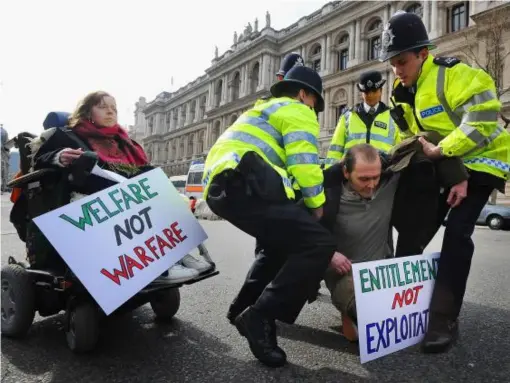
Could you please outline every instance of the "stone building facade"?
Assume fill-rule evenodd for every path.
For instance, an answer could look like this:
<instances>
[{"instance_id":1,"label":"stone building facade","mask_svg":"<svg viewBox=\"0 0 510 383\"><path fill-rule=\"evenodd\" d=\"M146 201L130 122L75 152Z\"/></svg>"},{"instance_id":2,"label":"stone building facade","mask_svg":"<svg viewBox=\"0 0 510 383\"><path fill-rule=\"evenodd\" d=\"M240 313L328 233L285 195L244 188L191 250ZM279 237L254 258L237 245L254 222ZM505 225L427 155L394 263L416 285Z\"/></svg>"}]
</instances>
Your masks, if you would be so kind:
<instances>
[{"instance_id":1,"label":"stone building facade","mask_svg":"<svg viewBox=\"0 0 510 383\"><path fill-rule=\"evenodd\" d=\"M143 136L143 144L154 164L162 167L168 175L186 174L192 159L204 158L208 150L219 136L236 120L239 115L250 108L259 97L267 95L282 58L290 52L298 52L304 57L306 64L318 70L324 81L325 111L319 115L320 127L320 152L324 156L342 109L360 101L360 94L355 85L362 71L375 69L382 71L388 85L393 82L394 76L388 63L377 61L382 28L397 10L402 9L420 14L437 48L432 54L454 56L473 65L475 60L467 52L467 46L483 60L482 53L486 47L481 41L484 23L491 23L491 9L497 7L499 13L509 11L510 3L498 1L384 1L370 2L336 1L328 3L318 10L284 29L277 31L271 27L270 15L266 14L265 25L259 31L258 20L253 27L249 24L241 34L234 33L233 46L221 55L217 51L210 67L205 70L205 74L175 92L163 92L150 102L141 97L135 108L135 124L131 131L138 139ZM509 32L505 29L505 42L501 49L507 53L510 48ZM503 75L503 85L510 86L510 69ZM390 86L385 86L382 100L387 103L390 93ZM510 103L502 97L505 109L510 109Z\"/></svg>"}]
</instances>

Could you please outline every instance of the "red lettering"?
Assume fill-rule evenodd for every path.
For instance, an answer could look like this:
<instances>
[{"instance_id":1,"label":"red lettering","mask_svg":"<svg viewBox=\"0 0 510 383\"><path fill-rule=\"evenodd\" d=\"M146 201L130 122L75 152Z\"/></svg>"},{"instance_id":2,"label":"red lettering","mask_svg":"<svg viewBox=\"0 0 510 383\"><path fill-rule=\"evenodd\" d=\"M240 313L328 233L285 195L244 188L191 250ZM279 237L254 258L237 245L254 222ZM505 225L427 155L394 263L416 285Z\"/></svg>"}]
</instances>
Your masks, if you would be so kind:
<instances>
[{"instance_id":1,"label":"red lettering","mask_svg":"<svg viewBox=\"0 0 510 383\"><path fill-rule=\"evenodd\" d=\"M139 270L143 270L143 266L140 264L135 260L127 255L124 255L130 277L133 277L133 267L135 267L139 269Z\"/></svg>"},{"instance_id":2,"label":"red lettering","mask_svg":"<svg viewBox=\"0 0 510 383\"><path fill-rule=\"evenodd\" d=\"M419 292L423 287L423 285L419 285L412 288L406 289L408 290L403 290L402 293L398 293L398 292L395 294L392 306L392 311L398 304L401 309L405 303L405 305L416 304L418 298Z\"/></svg>"},{"instance_id":3,"label":"red lettering","mask_svg":"<svg viewBox=\"0 0 510 383\"><path fill-rule=\"evenodd\" d=\"M395 294L392 306L392 310L394 310L397 304L401 307L400 308L403 306L404 302L404 295L405 291L403 291L402 294L398 293L398 292Z\"/></svg>"},{"instance_id":4,"label":"red lettering","mask_svg":"<svg viewBox=\"0 0 510 383\"><path fill-rule=\"evenodd\" d=\"M414 299L413 304L416 304L419 292L423 287L423 285L418 285L420 286L416 286L413 288L414 292Z\"/></svg>"},{"instance_id":5,"label":"red lettering","mask_svg":"<svg viewBox=\"0 0 510 383\"><path fill-rule=\"evenodd\" d=\"M134 248L134 252L137 256L138 258L143 264L146 268L148 266L148 262L154 262L154 259L146 255L146 252L144 248L138 246Z\"/></svg>"},{"instance_id":6,"label":"red lettering","mask_svg":"<svg viewBox=\"0 0 510 383\"><path fill-rule=\"evenodd\" d=\"M100 272L105 276L110 279L115 283L120 286L121 282L119 277L122 277L126 279L129 279L130 277L127 272L126 267L126 265L123 256L119 256L119 262L121 266L121 268L122 272L115 268L113 270L113 276L110 272L103 268Z\"/></svg>"},{"instance_id":7,"label":"red lettering","mask_svg":"<svg viewBox=\"0 0 510 383\"><path fill-rule=\"evenodd\" d=\"M178 229L177 228L178 222L175 222L170 226L173 232L179 240L181 242L183 242L187 237L185 234L183 237L181 236L182 230Z\"/></svg>"},{"instance_id":8,"label":"red lettering","mask_svg":"<svg viewBox=\"0 0 510 383\"><path fill-rule=\"evenodd\" d=\"M151 242L155 240L155 239L154 235L147 240L146 239L145 244L147 247L157 259L159 259L159 255L156 252L156 247L151 244Z\"/></svg>"},{"instance_id":9,"label":"red lettering","mask_svg":"<svg viewBox=\"0 0 510 383\"><path fill-rule=\"evenodd\" d=\"M165 256L165 252L164 248L167 247L170 249L174 248L168 244L164 239L157 235L156 236L157 240L161 254L164 256Z\"/></svg>"},{"instance_id":10,"label":"red lettering","mask_svg":"<svg viewBox=\"0 0 510 383\"><path fill-rule=\"evenodd\" d=\"M173 249L176 245L178 243L180 242L178 240L174 238L174 233L169 229L165 229L164 228L163 233L171 244Z\"/></svg>"}]
</instances>

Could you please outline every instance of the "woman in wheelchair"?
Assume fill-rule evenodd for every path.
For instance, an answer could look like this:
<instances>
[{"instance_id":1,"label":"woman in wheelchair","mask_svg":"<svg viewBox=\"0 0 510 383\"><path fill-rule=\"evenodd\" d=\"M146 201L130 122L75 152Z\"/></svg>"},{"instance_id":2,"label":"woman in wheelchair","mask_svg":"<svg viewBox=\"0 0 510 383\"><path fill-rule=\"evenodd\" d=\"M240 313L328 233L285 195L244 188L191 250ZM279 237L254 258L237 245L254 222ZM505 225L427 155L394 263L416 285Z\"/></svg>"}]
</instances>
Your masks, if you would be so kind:
<instances>
[{"instance_id":1,"label":"woman in wheelchair","mask_svg":"<svg viewBox=\"0 0 510 383\"><path fill-rule=\"evenodd\" d=\"M35 140L30 144L33 155L32 161L33 169L37 170L47 168L66 168L72 173L71 169L85 158L86 153L94 152L97 156L97 165L102 168L113 172L127 178L131 178L149 170L153 169L142 147L128 136L127 132L118 124L116 100L110 95L102 90L88 94L79 104L76 109L69 118L67 127L63 129L55 128L45 131L40 138ZM213 266L199 257L187 255L160 278L175 283L194 278L204 271ZM103 189L112 185L100 177L89 174L86 182L75 182L70 193L70 202Z\"/></svg>"}]
</instances>

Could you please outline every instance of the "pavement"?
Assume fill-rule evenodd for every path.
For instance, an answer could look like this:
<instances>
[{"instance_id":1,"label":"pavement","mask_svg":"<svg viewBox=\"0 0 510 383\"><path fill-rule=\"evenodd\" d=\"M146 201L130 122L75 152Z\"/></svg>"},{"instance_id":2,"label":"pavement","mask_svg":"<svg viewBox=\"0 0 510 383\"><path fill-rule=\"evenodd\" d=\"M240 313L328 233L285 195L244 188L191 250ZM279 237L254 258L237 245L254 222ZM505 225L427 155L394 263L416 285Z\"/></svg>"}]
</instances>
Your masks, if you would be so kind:
<instances>
[{"instance_id":1,"label":"pavement","mask_svg":"<svg viewBox=\"0 0 510 383\"><path fill-rule=\"evenodd\" d=\"M227 307L236 293L253 259L254 240L224 221L201 221L209 236L206 245L222 273L218 276L181 289L181 308L170 324L156 323L150 306L146 305L125 316L111 318L104 329L97 349L89 355L75 355L68 350L62 326L62 315L45 318L37 317L27 338L22 340L1 339L1 383L43 382L111 382L319 382L508 382L510 338L510 296L507 291L510 281L510 232L476 228L473 238L477 246L460 322L461 337L457 346L448 353L439 355L425 355L415 346L362 365L359 360L357 346L346 341L338 332L340 317L330 303L327 290L323 289L318 301L305 307L295 326L279 326L279 343L288 354L289 364L281 369L269 369L254 359L245 341L225 318ZM8 221L10 206L7 195L1 195L1 253L3 265L9 255L23 259L23 245ZM427 251L440 250L442 230L432 242Z\"/></svg>"}]
</instances>

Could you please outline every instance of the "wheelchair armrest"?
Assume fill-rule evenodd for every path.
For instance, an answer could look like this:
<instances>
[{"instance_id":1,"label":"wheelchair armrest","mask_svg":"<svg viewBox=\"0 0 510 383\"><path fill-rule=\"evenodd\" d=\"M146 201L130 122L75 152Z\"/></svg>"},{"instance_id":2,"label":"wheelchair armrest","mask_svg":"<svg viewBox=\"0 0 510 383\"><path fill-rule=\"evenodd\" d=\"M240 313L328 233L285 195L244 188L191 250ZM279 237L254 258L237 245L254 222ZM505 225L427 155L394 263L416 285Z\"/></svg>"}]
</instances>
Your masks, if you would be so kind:
<instances>
[{"instance_id":1,"label":"wheelchair armrest","mask_svg":"<svg viewBox=\"0 0 510 383\"><path fill-rule=\"evenodd\" d=\"M8 187L15 188L22 188L33 182L39 181L50 174L54 174L60 170L49 168L44 168L46 169L41 169L22 176L18 178L11 180L7 185Z\"/></svg>"}]
</instances>

